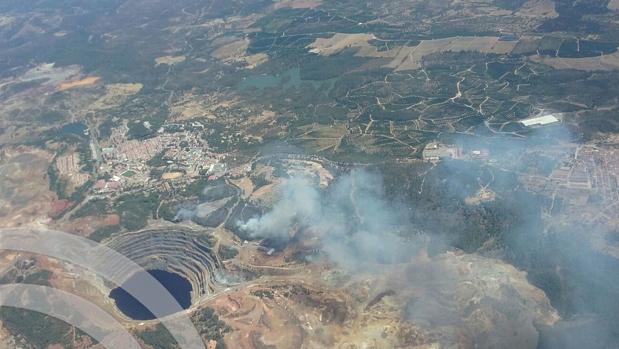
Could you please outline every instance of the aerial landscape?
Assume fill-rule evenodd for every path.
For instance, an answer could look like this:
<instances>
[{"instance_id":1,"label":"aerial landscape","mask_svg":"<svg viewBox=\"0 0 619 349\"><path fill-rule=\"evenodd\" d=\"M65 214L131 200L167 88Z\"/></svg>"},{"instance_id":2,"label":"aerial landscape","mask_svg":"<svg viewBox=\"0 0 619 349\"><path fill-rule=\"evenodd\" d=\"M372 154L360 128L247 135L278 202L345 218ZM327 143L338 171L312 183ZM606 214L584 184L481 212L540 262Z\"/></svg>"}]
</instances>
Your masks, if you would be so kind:
<instances>
[{"instance_id":1,"label":"aerial landscape","mask_svg":"<svg viewBox=\"0 0 619 349\"><path fill-rule=\"evenodd\" d=\"M448 348L619 348L619 0L218 0L2 0L0 10L0 349L139 348L145 349Z\"/></svg>"}]
</instances>

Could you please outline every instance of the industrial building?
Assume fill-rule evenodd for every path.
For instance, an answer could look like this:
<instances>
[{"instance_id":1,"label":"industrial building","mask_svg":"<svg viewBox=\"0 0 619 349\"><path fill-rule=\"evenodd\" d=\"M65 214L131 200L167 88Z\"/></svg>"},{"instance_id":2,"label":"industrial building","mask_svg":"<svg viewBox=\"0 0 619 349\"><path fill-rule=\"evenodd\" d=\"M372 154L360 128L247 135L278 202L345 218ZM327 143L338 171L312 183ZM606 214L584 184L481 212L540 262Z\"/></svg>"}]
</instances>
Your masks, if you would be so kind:
<instances>
[{"instance_id":1,"label":"industrial building","mask_svg":"<svg viewBox=\"0 0 619 349\"><path fill-rule=\"evenodd\" d=\"M447 145L435 142L431 142L424 149L422 154L424 161L438 161L444 159L455 159L460 158L460 150L456 146L452 145Z\"/></svg>"},{"instance_id":2,"label":"industrial building","mask_svg":"<svg viewBox=\"0 0 619 349\"><path fill-rule=\"evenodd\" d=\"M535 127L544 126L560 122L560 119L556 116L552 114L549 114L541 116L525 119L520 121L524 126L529 127Z\"/></svg>"}]
</instances>

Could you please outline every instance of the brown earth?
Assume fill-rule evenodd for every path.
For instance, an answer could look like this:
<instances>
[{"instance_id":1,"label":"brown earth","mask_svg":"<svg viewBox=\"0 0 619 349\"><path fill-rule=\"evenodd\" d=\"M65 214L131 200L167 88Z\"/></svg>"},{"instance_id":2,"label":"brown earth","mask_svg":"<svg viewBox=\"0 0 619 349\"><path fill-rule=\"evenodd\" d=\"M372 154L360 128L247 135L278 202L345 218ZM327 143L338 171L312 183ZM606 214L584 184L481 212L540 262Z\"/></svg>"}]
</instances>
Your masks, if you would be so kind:
<instances>
[{"instance_id":1,"label":"brown earth","mask_svg":"<svg viewBox=\"0 0 619 349\"><path fill-rule=\"evenodd\" d=\"M74 88L92 85L96 83L100 80L100 77L94 76L90 76L92 77L87 77L83 79L63 82L59 84L58 89L59 91L63 91Z\"/></svg>"},{"instance_id":2,"label":"brown earth","mask_svg":"<svg viewBox=\"0 0 619 349\"><path fill-rule=\"evenodd\" d=\"M56 194L50 191L47 175L47 170L53 157L49 152L35 148L21 146L10 148L4 148L0 155L0 215L1 219L0 227L13 227L38 221L47 221L52 204L56 199Z\"/></svg>"}]
</instances>

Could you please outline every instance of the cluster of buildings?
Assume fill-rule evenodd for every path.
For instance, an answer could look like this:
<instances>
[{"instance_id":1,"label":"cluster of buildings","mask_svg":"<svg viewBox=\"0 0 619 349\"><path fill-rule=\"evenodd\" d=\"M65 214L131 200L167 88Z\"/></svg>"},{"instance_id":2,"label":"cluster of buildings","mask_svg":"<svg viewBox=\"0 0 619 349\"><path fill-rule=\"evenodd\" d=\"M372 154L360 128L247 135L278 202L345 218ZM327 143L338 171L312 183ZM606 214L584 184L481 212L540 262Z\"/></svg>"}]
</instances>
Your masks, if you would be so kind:
<instances>
[{"instance_id":1,"label":"cluster of buildings","mask_svg":"<svg viewBox=\"0 0 619 349\"><path fill-rule=\"evenodd\" d=\"M167 181L176 181L193 178L205 173L218 178L226 173L226 166L221 161L225 159L225 155L213 153L209 149L200 132L194 132L194 128L178 130L167 134L163 129L154 137L141 140L127 140L125 136L126 129L119 128L114 130L108 142L101 152L102 156L99 173L107 175L109 179L96 181L94 190L99 193L108 193L118 191L123 187L146 186L162 180ZM155 168L159 173L154 175Z\"/></svg>"},{"instance_id":2,"label":"cluster of buildings","mask_svg":"<svg viewBox=\"0 0 619 349\"><path fill-rule=\"evenodd\" d=\"M553 198L553 207L556 208L555 203L560 200L561 209L565 214L574 216L590 222L604 225L617 223L619 218L619 211L615 205L619 200L619 150L612 147L601 147L593 145L585 145L578 147L552 171L548 177L536 176L523 176L522 180L529 189L539 193L543 193L549 197Z\"/></svg>"},{"instance_id":3,"label":"cluster of buildings","mask_svg":"<svg viewBox=\"0 0 619 349\"><path fill-rule=\"evenodd\" d=\"M152 158L164 149L165 146L169 143L170 139L165 139L160 136L144 140L131 140L120 143L114 146L102 149L102 155L107 159L115 158L113 159L128 161L145 161Z\"/></svg>"},{"instance_id":4,"label":"cluster of buildings","mask_svg":"<svg viewBox=\"0 0 619 349\"><path fill-rule=\"evenodd\" d=\"M553 170L550 176L550 180L557 185L565 188L581 190L594 192L606 201L611 202L619 200L619 188L618 184L619 170L619 150L612 148L601 148L590 145L585 145L577 149L573 159L563 162L561 166Z\"/></svg>"},{"instance_id":5,"label":"cluster of buildings","mask_svg":"<svg viewBox=\"0 0 619 349\"><path fill-rule=\"evenodd\" d=\"M489 160L490 156L488 149L476 149L466 152L461 148L455 145L445 144L437 142L434 142L427 144L422 153L423 160L429 162L438 162L442 160L452 159L475 160Z\"/></svg>"},{"instance_id":6,"label":"cluster of buildings","mask_svg":"<svg viewBox=\"0 0 619 349\"><path fill-rule=\"evenodd\" d=\"M453 145L442 144L437 142L434 142L427 144L422 153L423 158L425 161L436 162L446 159L457 159L461 157L461 153L459 148Z\"/></svg>"},{"instance_id":7,"label":"cluster of buildings","mask_svg":"<svg viewBox=\"0 0 619 349\"><path fill-rule=\"evenodd\" d=\"M68 179L74 187L79 187L86 183L89 179L90 175L81 171L81 166L80 157L77 152L69 152L69 153L56 157L56 167L60 176Z\"/></svg>"}]
</instances>

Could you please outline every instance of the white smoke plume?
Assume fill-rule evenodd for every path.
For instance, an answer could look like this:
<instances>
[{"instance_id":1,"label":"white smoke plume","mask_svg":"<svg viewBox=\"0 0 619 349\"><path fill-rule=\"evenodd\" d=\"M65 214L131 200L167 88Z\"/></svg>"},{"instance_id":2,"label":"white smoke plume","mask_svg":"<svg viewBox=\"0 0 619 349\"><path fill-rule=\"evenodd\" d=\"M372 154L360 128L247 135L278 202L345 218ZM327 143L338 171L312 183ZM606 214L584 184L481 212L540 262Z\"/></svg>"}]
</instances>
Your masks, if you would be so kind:
<instances>
[{"instance_id":1,"label":"white smoke plume","mask_svg":"<svg viewBox=\"0 0 619 349\"><path fill-rule=\"evenodd\" d=\"M260 217L254 217L243 223L239 223L242 230L249 232L251 237L258 238L268 238L287 239L289 230L296 224L306 224L314 220L321 210L320 203L320 195L317 189L312 185L308 179L302 178L293 178L285 182L279 189L280 198L271 211Z\"/></svg>"},{"instance_id":2,"label":"white smoke plume","mask_svg":"<svg viewBox=\"0 0 619 349\"><path fill-rule=\"evenodd\" d=\"M379 175L361 170L356 170L340 177L326 190L319 190L317 185L305 178L292 178L283 183L279 188L280 198L270 211L259 217L252 218L245 222L239 222L239 228L255 238L286 240L290 238L289 232L295 227L308 228L321 236L323 249L333 261L344 267L354 268L363 264L381 262L398 258L411 249L403 244L403 238L397 235L398 228L406 224L407 220L402 207L386 200L384 193L382 179Z\"/></svg>"}]
</instances>

